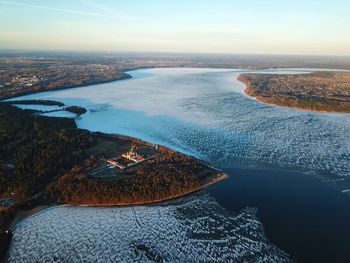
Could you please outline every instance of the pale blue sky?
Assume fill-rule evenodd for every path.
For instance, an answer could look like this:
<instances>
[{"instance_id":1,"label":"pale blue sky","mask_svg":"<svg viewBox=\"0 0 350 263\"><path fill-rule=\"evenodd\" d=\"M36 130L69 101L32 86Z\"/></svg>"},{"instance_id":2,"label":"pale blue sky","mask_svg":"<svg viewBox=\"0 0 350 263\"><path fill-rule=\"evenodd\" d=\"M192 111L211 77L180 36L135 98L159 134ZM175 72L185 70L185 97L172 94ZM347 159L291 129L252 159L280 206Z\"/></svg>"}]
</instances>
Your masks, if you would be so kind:
<instances>
[{"instance_id":1,"label":"pale blue sky","mask_svg":"<svg viewBox=\"0 0 350 263\"><path fill-rule=\"evenodd\" d=\"M153 51L231 53L307 54L342 55L350 55L350 0L344 0L245 0L103 0L6 0L0 0L0 48L25 49L84 50L117 51Z\"/></svg>"}]
</instances>

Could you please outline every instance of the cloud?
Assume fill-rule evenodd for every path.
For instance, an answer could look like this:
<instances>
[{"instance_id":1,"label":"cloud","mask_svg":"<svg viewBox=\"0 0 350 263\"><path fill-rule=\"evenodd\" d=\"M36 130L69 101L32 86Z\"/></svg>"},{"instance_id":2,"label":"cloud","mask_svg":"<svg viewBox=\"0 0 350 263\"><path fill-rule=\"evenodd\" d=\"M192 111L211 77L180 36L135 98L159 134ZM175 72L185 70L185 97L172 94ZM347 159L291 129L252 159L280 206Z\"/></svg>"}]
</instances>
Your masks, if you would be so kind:
<instances>
[{"instance_id":1,"label":"cloud","mask_svg":"<svg viewBox=\"0 0 350 263\"><path fill-rule=\"evenodd\" d=\"M56 12L66 13L73 14L88 16L101 17L111 18L125 20L143 20L142 18L129 16L112 14L108 14L95 12L90 12L75 10L51 7L38 5L28 4L19 2L7 1L0 1L0 4L10 5L26 7L44 10Z\"/></svg>"}]
</instances>

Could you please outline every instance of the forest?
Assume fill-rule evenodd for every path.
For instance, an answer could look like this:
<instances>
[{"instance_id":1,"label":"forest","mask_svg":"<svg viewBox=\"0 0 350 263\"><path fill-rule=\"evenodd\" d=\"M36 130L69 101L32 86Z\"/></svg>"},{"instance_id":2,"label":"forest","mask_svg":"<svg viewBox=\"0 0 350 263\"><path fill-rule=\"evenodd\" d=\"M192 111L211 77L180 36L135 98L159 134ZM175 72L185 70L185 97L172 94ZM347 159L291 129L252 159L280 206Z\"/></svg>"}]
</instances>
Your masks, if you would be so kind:
<instances>
[{"instance_id":1,"label":"forest","mask_svg":"<svg viewBox=\"0 0 350 263\"><path fill-rule=\"evenodd\" d=\"M31 208L48 201L42 199L42 194L45 190L48 183L54 181L86 158L83 149L90 147L94 144L93 136L88 131L77 129L74 120L63 118L51 118L34 115L32 110L22 110L7 103L0 102L0 198L6 198L10 197L16 199L16 205L9 208L0 208L0 260L6 255L7 247L10 244L11 234L6 232L17 211Z\"/></svg>"},{"instance_id":2,"label":"forest","mask_svg":"<svg viewBox=\"0 0 350 263\"><path fill-rule=\"evenodd\" d=\"M118 178L110 178L109 180L97 178L89 178L85 175L85 171L77 167L54 183L49 186L46 193L53 195L46 198L48 199L54 199L58 197L57 202L61 203L76 204L99 205L119 205L149 203L167 199L188 193L200 187L200 182L197 176L201 171L209 169L206 166L195 160L186 156L176 153L159 155L156 161L148 161L139 167L125 170L126 176ZM85 167L91 166L91 160L87 160L89 163Z\"/></svg>"},{"instance_id":3,"label":"forest","mask_svg":"<svg viewBox=\"0 0 350 263\"><path fill-rule=\"evenodd\" d=\"M19 109L5 103L0 103L0 143L1 147L0 152L0 196L5 196L14 195L17 201L24 201L30 198L44 189L48 182L62 175L72 167L85 159L83 149L89 147L93 144L93 137L88 131L77 129L74 120L63 118L52 118L33 115L32 111Z\"/></svg>"},{"instance_id":4,"label":"forest","mask_svg":"<svg viewBox=\"0 0 350 263\"><path fill-rule=\"evenodd\" d=\"M219 177L220 173L216 170L209 167L204 163L192 157L171 150L164 147L159 147L159 153L156 158L148 160L139 165L125 169L123 176L114 178L94 178L88 176L88 172L95 167L100 160L91 151L103 137L107 137L116 142L116 148L127 140L133 143L147 144L127 137L104 135L77 128L74 119L46 117L35 114L33 110L23 110L9 104L0 102L0 168L0 198L15 198L16 204L9 208L2 209L0 216L0 223L4 230L18 211L34 208L39 205L58 204L118 205L154 202L176 197L197 190L202 186Z\"/></svg>"}]
</instances>

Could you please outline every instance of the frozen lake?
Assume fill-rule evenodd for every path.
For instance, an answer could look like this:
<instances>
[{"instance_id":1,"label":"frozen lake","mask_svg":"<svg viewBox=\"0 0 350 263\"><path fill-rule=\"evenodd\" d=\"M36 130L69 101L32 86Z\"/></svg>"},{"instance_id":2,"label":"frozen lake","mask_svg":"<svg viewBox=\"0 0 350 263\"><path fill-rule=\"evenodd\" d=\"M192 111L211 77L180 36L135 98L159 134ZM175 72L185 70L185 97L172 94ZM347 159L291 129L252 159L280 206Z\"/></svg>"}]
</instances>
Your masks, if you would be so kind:
<instances>
[{"instance_id":1,"label":"frozen lake","mask_svg":"<svg viewBox=\"0 0 350 263\"><path fill-rule=\"evenodd\" d=\"M243 167L280 167L312 172L333 179L343 179L350 175L350 141L349 137L350 125L350 115L317 113L271 106L262 104L244 95L244 85L236 79L239 74L248 71L212 69L147 69L130 72L133 79L79 88L41 93L21 97L15 99L44 99L57 100L69 105L83 106L89 111L77 120L78 126L89 130L123 134L166 145L202 158L222 168L238 165ZM310 72L306 69L265 70L257 72L272 73L301 73Z\"/></svg>"},{"instance_id":2,"label":"frozen lake","mask_svg":"<svg viewBox=\"0 0 350 263\"><path fill-rule=\"evenodd\" d=\"M261 224L257 219L254 211L247 209L234 215L227 212L212 198L207 195L195 195L191 197L178 200L167 205L114 208L62 207L57 207L45 212L36 214L17 226L13 236L9 259L10 262L223 262L242 262L247 259L257 262L289 262L289 257L266 239L263 233Z\"/></svg>"},{"instance_id":3,"label":"frozen lake","mask_svg":"<svg viewBox=\"0 0 350 263\"><path fill-rule=\"evenodd\" d=\"M235 213L247 206L258 207L258 217L268 226L267 233L273 242L303 262L309 254L319 251L320 261L327 262L321 253L343 253L345 259L350 259L350 241L347 237L349 232L350 210L350 198L346 195L349 188L350 162L350 116L345 114L330 114L310 112L266 105L246 96L243 91L244 85L236 80L240 73L253 71L241 70L203 69L144 69L130 72L132 79L86 87L39 93L14 99L47 99L84 107L89 111L77 119L77 123L79 127L95 131L124 134L167 146L199 157L228 172L232 176L228 183L221 183L207 191L219 201L213 206L226 216L220 209L231 210ZM13 249L23 241L22 234L31 231L47 236L54 235L48 227L43 230L31 229L37 222L55 220L57 210L50 210L39 216L25 221L15 232ZM257 72L272 73L287 73L291 74L308 73L310 69L296 69L274 70L270 69ZM344 233L344 238L335 239L334 248L322 241L332 237L332 233ZM48 251L55 243L49 243L41 247L35 246L30 248L33 253L44 250ZM313 222L320 228L316 232L302 226L302 221ZM317 244L308 248L297 244L300 238ZM214 233L220 231L220 225L207 224L207 231ZM232 193L236 183L245 187L238 197ZM322 183L308 175L289 171L297 171L315 175L325 181L337 184ZM241 255L242 251L226 244L232 254ZM234 233L235 241L244 244L245 237ZM290 220L289 210L304 220ZM322 218L328 215L331 207L334 217L326 217L330 220L326 223ZM283 222L296 231L291 237ZM82 212L94 215L97 210L87 208ZM249 175L238 172L238 168L252 171ZM278 258L282 253L274 249L272 254ZM260 228L259 242L265 242ZM66 219L75 222L79 219L73 216ZM56 235L57 243L62 237L59 231ZM282 204L273 205L280 196ZM331 202L329 206L322 205L327 199ZM92 216L86 221L95 222L96 218ZM140 236L147 235L153 231L149 229ZM256 233L248 233L250 241ZM229 262L222 259L218 256L218 262ZM177 205L170 204L171 209L176 209ZM69 232L64 238L71 239ZM87 234L93 230L83 229ZM273 226L271 222L282 222ZM152 237L156 243L161 241ZM307 213L314 210L318 213ZM117 208L111 210L124 211ZM213 255L208 252L208 257ZM130 244L130 240L124 244Z\"/></svg>"}]
</instances>

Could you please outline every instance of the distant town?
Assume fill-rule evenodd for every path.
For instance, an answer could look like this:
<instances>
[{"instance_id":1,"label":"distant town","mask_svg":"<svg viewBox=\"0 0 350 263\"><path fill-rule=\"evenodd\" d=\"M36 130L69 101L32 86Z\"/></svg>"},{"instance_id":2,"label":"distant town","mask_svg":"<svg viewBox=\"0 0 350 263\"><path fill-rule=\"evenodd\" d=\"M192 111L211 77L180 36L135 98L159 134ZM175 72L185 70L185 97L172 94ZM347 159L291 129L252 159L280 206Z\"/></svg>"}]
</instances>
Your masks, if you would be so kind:
<instances>
[{"instance_id":1,"label":"distant town","mask_svg":"<svg viewBox=\"0 0 350 263\"><path fill-rule=\"evenodd\" d=\"M311 67L336 68L350 69L350 64L348 58L328 58L312 56L308 57L288 56L258 55L253 57L248 55L213 55L164 53L146 54L131 53L127 54L119 53L88 53L40 52L22 52L16 51L10 52L0 51L0 99L29 94L42 91L76 87L113 81L131 77L125 71L141 68L165 67L222 68L246 68L257 69L264 68Z\"/></svg>"},{"instance_id":2,"label":"distant town","mask_svg":"<svg viewBox=\"0 0 350 263\"><path fill-rule=\"evenodd\" d=\"M17 57L15 58L0 60L0 98L5 98L28 93L67 87L72 87L106 82L119 79L128 78L129 76L119 71L116 65L93 63L86 64L80 63L72 63L60 60L54 61L41 58L29 58Z\"/></svg>"}]
</instances>

